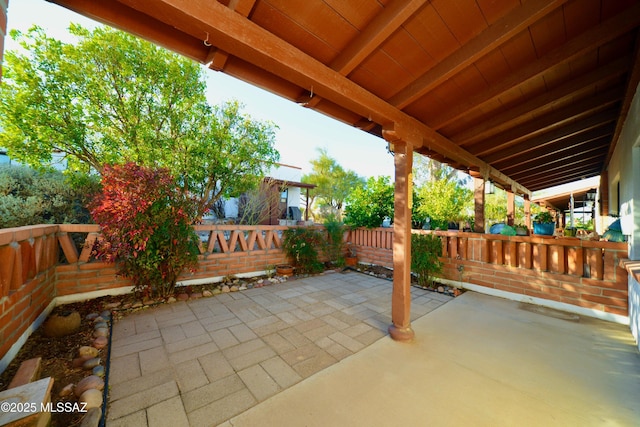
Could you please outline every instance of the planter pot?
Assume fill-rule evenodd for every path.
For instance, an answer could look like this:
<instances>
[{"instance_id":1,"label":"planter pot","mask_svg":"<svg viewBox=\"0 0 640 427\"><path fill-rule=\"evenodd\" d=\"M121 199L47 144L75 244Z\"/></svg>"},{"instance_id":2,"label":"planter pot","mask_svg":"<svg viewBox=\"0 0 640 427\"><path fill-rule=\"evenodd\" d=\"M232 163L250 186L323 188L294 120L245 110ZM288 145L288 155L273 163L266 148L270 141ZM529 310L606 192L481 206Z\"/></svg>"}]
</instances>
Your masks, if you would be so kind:
<instances>
[{"instance_id":1,"label":"planter pot","mask_svg":"<svg viewBox=\"0 0 640 427\"><path fill-rule=\"evenodd\" d=\"M276 274L280 276L282 276L289 277L293 275L293 267L289 265L279 265L277 266L276 267Z\"/></svg>"},{"instance_id":2,"label":"planter pot","mask_svg":"<svg viewBox=\"0 0 640 427\"><path fill-rule=\"evenodd\" d=\"M519 236L527 236L529 235L529 231L527 228L521 227L516 227L516 235Z\"/></svg>"},{"instance_id":3,"label":"planter pot","mask_svg":"<svg viewBox=\"0 0 640 427\"><path fill-rule=\"evenodd\" d=\"M357 257L346 257L345 260L347 266L351 266L352 267L357 265Z\"/></svg>"},{"instance_id":4,"label":"planter pot","mask_svg":"<svg viewBox=\"0 0 640 427\"><path fill-rule=\"evenodd\" d=\"M555 229L555 223L544 223L534 222L533 225L534 234L543 235L547 235L551 236L554 235Z\"/></svg>"}]
</instances>

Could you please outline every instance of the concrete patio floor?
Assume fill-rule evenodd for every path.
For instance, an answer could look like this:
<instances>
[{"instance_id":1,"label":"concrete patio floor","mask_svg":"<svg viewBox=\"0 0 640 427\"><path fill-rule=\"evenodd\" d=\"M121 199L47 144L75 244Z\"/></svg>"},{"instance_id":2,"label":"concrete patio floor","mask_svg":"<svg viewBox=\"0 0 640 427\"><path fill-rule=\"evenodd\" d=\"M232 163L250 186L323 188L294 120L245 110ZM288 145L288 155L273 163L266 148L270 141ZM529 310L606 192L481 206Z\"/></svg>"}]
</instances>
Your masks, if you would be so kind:
<instances>
[{"instance_id":1,"label":"concrete patio floor","mask_svg":"<svg viewBox=\"0 0 640 427\"><path fill-rule=\"evenodd\" d=\"M640 426L640 357L626 326L558 313L470 292L441 306L449 298L414 288L412 314L416 339L410 344L394 343L386 334L389 316L391 282L354 273L321 276L258 289L163 307L126 318L114 326L111 367L109 426L210 426L308 426L487 425L550 426L586 425Z\"/></svg>"}]
</instances>

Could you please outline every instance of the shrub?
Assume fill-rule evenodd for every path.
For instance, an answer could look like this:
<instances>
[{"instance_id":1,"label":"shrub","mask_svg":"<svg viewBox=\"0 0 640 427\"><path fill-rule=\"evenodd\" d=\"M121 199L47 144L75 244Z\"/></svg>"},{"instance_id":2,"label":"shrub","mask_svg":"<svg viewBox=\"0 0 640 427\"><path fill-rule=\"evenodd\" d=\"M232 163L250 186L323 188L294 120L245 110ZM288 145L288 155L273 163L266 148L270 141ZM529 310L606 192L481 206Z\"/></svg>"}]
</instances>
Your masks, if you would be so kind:
<instances>
[{"instance_id":1,"label":"shrub","mask_svg":"<svg viewBox=\"0 0 640 427\"><path fill-rule=\"evenodd\" d=\"M84 207L88 199L84 196L88 193L86 185L72 185L62 172L56 171L37 171L27 167L6 165L8 166L0 166L0 228L4 228L38 224L69 223L86 223L90 221L89 211Z\"/></svg>"},{"instance_id":2,"label":"shrub","mask_svg":"<svg viewBox=\"0 0 640 427\"><path fill-rule=\"evenodd\" d=\"M393 218L394 210L394 186L390 181L389 177L380 176L376 178L370 177L364 186L355 188L349 195L347 199L347 205L345 208L345 223L354 227L365 227L369 228L380 227L384 218L387 217Z\"/></svg>"},{"instance_id":3,"label":"shrub","mask_svg":"<svg viewBox=\"0 0 640 427\"><path fill-rule=\"evenodd\" d=\"M345 266L344 245L344 237L345 225L334 215L329 215L324 224L327 236L326 249L326 254L330 263L339 266Z\"/></svg>"},{"instance_id":4,"label":"shrub","mask_svg":"<svg viewBox=\"0 0 640 427\"><path fill-rule=\"evenodd\" d=\"M442 271L442 264L439 259L442 253L442 244L439 236L428 234L412 234L411 240L411 267L413 272L417 274L418 278L418 285L425 287L433 287L433 276Z\"/></svg>"},{"instance_id":5,"label":"shrub","mask_svg":"<svg viewBox=\"0 0 640 427\"><path fill-rule=\"evenodd\" d=\"M319 260L318 248L322 248L325 244L322 234L316 229L304 227L289 228L283 232L283 236L282 249L300 273L317 273L323 270L323 265Z\"/></svg>"},{"instance_id":6,"label":"shrub","mask_svg":"<svg viewBox=\"0 0 640 427\"><path fill-rule=\"evenodd\" d=\"M198 238L191 225L191 220L195 214L195 203L182 193L169 173L167 169L151 169L130 163L120 166L105 166L102 176L103 190L94 201L91 213L96 222L102 227L103 239L98 248L98 255L108 261L118 261L119 272L132 280L136 288L146 295L154 293L164 297L172 293L178 276L186 268L194 268L198 258Z\"/></svg>"}]
</instances>

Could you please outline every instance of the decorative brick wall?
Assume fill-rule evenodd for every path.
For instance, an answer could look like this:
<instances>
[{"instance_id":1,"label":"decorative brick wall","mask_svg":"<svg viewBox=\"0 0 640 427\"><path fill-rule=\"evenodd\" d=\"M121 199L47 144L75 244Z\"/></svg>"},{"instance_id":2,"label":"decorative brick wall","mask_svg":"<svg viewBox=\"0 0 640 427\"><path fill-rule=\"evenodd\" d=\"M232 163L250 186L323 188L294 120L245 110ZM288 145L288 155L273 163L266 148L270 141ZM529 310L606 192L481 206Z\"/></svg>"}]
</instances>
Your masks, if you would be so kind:
<instances>
[{"instance_id":1,"label":"decorative brick wall","mask_svg":"<svg viewBox=\"0 0 640 427\"><path fill-rule=\"evenodd\" d=\"M117 275L115 265L91 259L92 246L99 233L98 225L76 225L65 224L32 226L0 230L0 373L12 358L12 347L27 337L38 325L37 320L45 320L47 308L51 308L55 298L91 292L115 290L133 285L130 281ZM200 259L196 272L187 272L180 276L179 281L202 280L209 278L264 271L268 267L288 262L282 251L280 233L288 227L272 226L211 226L195 226L203 236ZM82 250L78 251L71 235L81 235L85 240Z\"/></svg>"},{"instance_id":2,"label":"decorative brick wall","mask_svg":"<svg viewBox=\"0 0 640 427\"><path fill-rule=\"evenodd\" d=\"M515 237L477 233L447 232L427 232L414 230L415 233L431 233L440 236L443 246L443 256L441 260L444 264L442 278L461 283L467 283L520 295L548 300L621 316L628 316L628 272L619 266L619 261L627 257L627 243L581 241L576 238L547 238L536 236ZM358 261L392 267L392 229L358 229L349 234L349 241L357 249Z\"/></svg>"}]
</instances>

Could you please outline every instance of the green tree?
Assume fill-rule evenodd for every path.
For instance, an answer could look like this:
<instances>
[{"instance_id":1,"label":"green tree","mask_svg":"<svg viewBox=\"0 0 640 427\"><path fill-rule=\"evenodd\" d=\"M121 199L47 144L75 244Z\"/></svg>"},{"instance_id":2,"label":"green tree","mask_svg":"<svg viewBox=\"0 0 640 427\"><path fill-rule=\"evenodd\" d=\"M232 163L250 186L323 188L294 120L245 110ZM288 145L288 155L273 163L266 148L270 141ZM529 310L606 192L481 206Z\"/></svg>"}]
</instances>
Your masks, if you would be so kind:
<instances>
[{"instance_id":1,"label":"green tree","mask_svg":"<svg viewBox=\"0 0 640 427\"><path fill-rule=\"evenodd\" d=\"M386 176L381 176L376 178L370 177L364 186L355 188L349 195L346 201L345 214L345 223L351 226L360 227L362 226L371 228L380 226L385 216L393 218L394 212L394 185L390 182L390 178Z\"/></svg>"},{"instance_id":2,"label":"green tree","mask_svg":"<svg viewBox=\"0 0 640 427\"><path fill-rule=\"evenodd\" d=\"M309 206L316 204L322 213L327 213L324 216L336 215L341 216L345 200L351 191L355 188L361 187L364 183L364 179L357 175L354 171L346 170L334 159L330 157L326 149L318 149L319 156L310 162L312 166L312 173L302 176L302 182L314 184L318 187L311 190L309 196L310 200ZM311 212L315 220L319 212Z\"/></svg>"},{"instance_id":3,"label":"green tree","mask_svg":"<svg viewBox=\"0 0 640 427\"><path fill-rule=\"evenodd\" d=\"M2 87L0 93L0 146L5 146L14 158L34 166L40 166L50 161L52 151L57 150L66 154L71 169L89 172L91 168L99 172L107 165L132 161L142 165L169 168L183 189L198 197L197 217L201 216L211 204L224 195L237 195L254 186L279 156L273 145L275 138L275 125L255 121L240 112L241 106L235 101L215 107L209 106L204 95L206 87L202 68L196 63L128 34L103 26L90 31L78 25L71 25L68 31L79 40L74 44L68 44L47 36L43 29L34 27L25 34L12 30L11 36L20 42L26 53L6 51Z\"/></svg>"},{"instance_id":4,"label":"green tree","mask_svg":"<svg viewBox=\"0 0 640 427\"><path fill-rule=\"evenodd\" d=\"M441 227L449 221L458 221L469 215L473 198L472 191L460 184L458 180L449 178L449 180L443 171L437 179L426 182L418 191L418 195L420 200L420 204L417 208L417 212L427 217L431 218L432 227L439 226Z\"/></svg>"}]
</instances>

